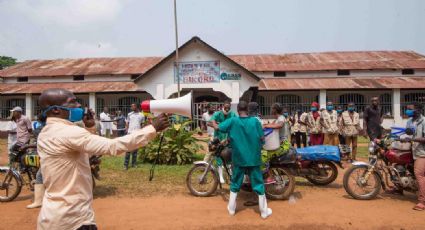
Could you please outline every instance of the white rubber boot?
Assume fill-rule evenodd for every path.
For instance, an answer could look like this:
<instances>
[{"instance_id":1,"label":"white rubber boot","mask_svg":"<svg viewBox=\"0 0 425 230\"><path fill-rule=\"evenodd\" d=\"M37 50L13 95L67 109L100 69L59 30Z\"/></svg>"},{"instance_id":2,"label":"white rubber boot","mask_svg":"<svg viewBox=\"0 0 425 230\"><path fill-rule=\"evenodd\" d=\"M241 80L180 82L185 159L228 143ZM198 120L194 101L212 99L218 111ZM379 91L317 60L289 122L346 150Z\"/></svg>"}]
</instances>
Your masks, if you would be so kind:
<instances>
[{"instance_id":1,"label":"white rubber boot","mask_svg":"<svg viewBox=\"0 0 425 230\"><path fill-rule=\"evenodd\" d=\"M259 208L261 215L262 218L264 219L268 217L272 214L272 210L271 209L267 207L267 203L266 196L264 195L259 195Z\"/></svg>"},{"instance_id":2,"label":"white rubber boot","mask_svg":"<svg viewBox=\"0 0 425 230\"><path fill-rule=\"evenodd\" d=\"M34 202L26 207L29 209L38 208L42 206L42 202L45 191L44 185L42 184L35 184L34 187Z\"/></svg>"},{"instance_id":3,"label":"white rubber boot","mask_svg":"<svg viewBox=\"0 0 425 230\"><path fill-rule=\"evenodd\" d=\"M223 166L218 166L218 170L219 178L221 184L224 184L225 182L223 175Z\"/></svg>"},{"instance_id":4,"label":"white rubber boot","mask_svg":"<svg viewBox=\"0 0 425 230\"><path fill-rule=\"evenodd\" d=\"M229 201L227 208L230 215L235 215L236 207L236 203L237 193L234 192L230 192Z\"/></svg>"}]
</instances>

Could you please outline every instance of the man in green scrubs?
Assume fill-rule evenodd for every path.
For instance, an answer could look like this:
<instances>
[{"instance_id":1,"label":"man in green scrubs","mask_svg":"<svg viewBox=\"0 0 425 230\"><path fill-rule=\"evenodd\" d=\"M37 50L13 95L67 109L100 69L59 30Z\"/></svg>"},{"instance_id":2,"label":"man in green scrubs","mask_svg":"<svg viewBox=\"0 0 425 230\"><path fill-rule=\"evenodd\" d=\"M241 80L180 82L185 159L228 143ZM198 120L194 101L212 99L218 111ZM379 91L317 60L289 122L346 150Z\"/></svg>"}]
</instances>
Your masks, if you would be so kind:
<instances>
[{"instance_id":1,"label":"man in green scrubs","mask_svg":"<svg viewBox=\"0 0 425 230\"><path fill-rule=\"evenodd\" d=\"M218 125L214 124L215 130L227 133L229 137L232 150L232 172L233 172L230 189L231 190L229 199L228 210L230 215L234 215L236 210L236 200L237 194L240 190L245 174L249 175L253 191L257 193L259 197L259 207L262 218L266 218L272 214L272 210L267 207L267 203L265 195L265 190L262 173L260 167L262 163L261 160L261 151L264 133L261 124L257 118L248 116L248 105L245 101L241 101L238 105L238 109L239 117L234 117L224 121Z\"/></svg>"},{"instance_id":2,"label":"man in green scrubs","mask_svg":"<svg viewBox=\"0 0 425 230\"><path fill-rule=\"evenodd\" d=\"M236 113L231 110L231 102L226 100L223 105L223 109L215 112L208 123L208 126L213 127L213 125L217 125L225 121L226 120L237 116ZM223 184L225 183L223 176L223 163L220 158L217 158L216 161L219 175L220 183ZM218 130L214 130L214 138L218 138L221 141L226 140L228 136L227 133L222 132ZM211 156L211 153L207 153L204 158L204 161L208 162Z\"/></svg>"}]
</instances>

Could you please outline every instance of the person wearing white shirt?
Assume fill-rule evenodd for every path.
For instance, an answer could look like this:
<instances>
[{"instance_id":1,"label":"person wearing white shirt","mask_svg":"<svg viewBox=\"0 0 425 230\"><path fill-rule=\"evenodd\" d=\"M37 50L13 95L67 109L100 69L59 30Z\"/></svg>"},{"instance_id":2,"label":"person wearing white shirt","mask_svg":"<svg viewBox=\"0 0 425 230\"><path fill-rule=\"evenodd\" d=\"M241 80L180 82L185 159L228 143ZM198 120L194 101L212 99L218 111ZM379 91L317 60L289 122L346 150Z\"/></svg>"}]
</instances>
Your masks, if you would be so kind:
<instances>
[{"instance_id":1,"label":"person wearing white shirt","mask_svg":"<svg viewBox=\"0 0 425 230\"><path fill-rule=\"evenodd\" d=\"M209 122L215 111L213 106L212 106L210 102L206 107L207 111L202 115L202 128L203 130L207 130L207 133L210 138L213 137L214 133L214 128L207 126L208 121Z\"/></svg>"},{"instance_id":2,"label":"person wearing white shirt","mask_svg":"<svg viewBox=\"0 0 425 230\"><path fill-rule=\"evenodd\" d=\"M9 157L11 153L11 149L13 145L17 142L17 125L14 120L10 120L7 125L7 129L6 130L8 134L8 141L7 143L8 145Z\"/></svg>"},{"instance_id":3,"label":"person wearing white shirt","mask_svg":"<svg viewBox=\"0 0 425 230\"><path fill-rule=\"evenodd\" d=\"M102 136L109 138L111 138L110 137L112 133L112 122L111 117L109 113L109 109L106 107L104 107L103 111L100 115L101 137Z\"/></svg>"},{"instance_id":4,"label":"person wearing white shirt","mask_svg":"<svg viewBox=\"0 0 425 230\"><path fill-rule=\"evenodd\" d=\"M126 122L127 128L127 133L130 134L133 132L142 128L142 124L144 123L145 119L144 115L139 110L137 105L132 103L131 108L131 112L128 114ZM130 159L131 156L132 167L136 167L138 149L137 149L132 152L128 152L125 154L124 169L128 170Z\"/></svg>"}]
</instances>

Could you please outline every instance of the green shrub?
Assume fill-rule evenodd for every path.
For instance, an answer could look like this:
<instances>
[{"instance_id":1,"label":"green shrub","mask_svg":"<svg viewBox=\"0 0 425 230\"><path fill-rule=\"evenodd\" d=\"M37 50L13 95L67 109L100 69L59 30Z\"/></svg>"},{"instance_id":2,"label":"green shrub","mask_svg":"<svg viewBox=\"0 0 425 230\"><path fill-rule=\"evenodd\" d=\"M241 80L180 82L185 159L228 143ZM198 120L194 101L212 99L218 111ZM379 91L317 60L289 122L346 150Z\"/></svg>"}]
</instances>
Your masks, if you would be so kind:
<instances>
[{"instance_id":1,"label":"green shrub","mask_svg":"<svg viewBox=\"0 0 425 230\"><path fill-rule=\"evenodd\" d=\"M180 122L178 119L175 124L171 125L172 126L163 132L164 138L162 145L161 150L159 154L158 164L179 165L185 164L192 163L195 158L195 156L199 151L205 149L197 142L201 141L193 137L197 130L191 131L188 128L192 122L190 121ZM145 147L140 149L139 151L142 162L153 163L156 157L161 135L157 135L159 136Z\"/></svg>"}]
</instances>

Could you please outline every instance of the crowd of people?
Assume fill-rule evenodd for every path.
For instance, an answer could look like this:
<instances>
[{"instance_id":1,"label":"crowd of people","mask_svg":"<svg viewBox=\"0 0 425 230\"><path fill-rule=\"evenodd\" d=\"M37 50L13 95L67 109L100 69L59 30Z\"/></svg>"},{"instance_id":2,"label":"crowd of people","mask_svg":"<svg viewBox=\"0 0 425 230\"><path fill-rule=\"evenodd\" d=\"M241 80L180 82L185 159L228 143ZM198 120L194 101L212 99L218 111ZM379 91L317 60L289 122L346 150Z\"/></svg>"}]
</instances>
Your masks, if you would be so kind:
<instances>
[{"instance_id":1,"label":"crowd of people","mask_svg":"<svg viewBox=\"0 0 425 230\"><path fill-rule=\"evenodd\" d=\"M320 108L318 102L313 102L309 112L304 112L300 109L290 114L287 109L278 103L273 104L271 108L272 119L264 120L258 112L258 104L254 102L247 103L242 101L238 104L239 118L230 109L230 102L226 101L222 109L215 111L211 104L207 104L207 110L202 117L202 127L210 135L221 140L230 139L230 144L233 150L232 155L238 159L236 163L232 162L232 166L236 168L236 176L232 177L228 210L230 215L235 215L236 199L245 173L252 182L252 187L259 197L259 207L262 218L266 218L273 212L267 207L267 203L264 197L264 185L258 173L261 162L259 158L259 149L264 148L264 137L263 129L271 128L274 132L278 133L280 142L290 141L293 146L302 147L317 145L338 145L343 144L352 146L351 156L347 160L351 161L356 159L358 136L362 135L372 140L383 138L383 113L378 97L372 97L370 105L365 108L363 112L363 128L361 128L359 114L354 103L348 103L345 112L341 106L334 107L331 101L327 102L326 108ZM418 186L418 202L413 209L421 211L425 210L425 129L424 106L418 102L408 105L405 113L409 118L406 127L414 130L413 135L400 140L412 143L412 152L414 160L414 171ZM222 165L218 163L218 172L222 183ZM211 157L207 154L206 158Z\"/></svg>"},{"instance_id":2,"label":"crowd of people","mask_svg":"<svg viewBox=\"0 0 425 230\"><path fill-rule=\"evenodd\" d=\"M341 144L351 146L352 150L348 161L356 160L358 136L368 136L371 140L381 137L382 133L383 112L378 97L372 97L370 106L367 106L363 112L363 128L361 127L359 114L354 103L348 103L345 110L340 106L334 106L333 102L328 101L325 108L321 108L317 102L312 102L310 111L304 112L300 108L290 113L286 107L279 103L274 103L271 107L271 119L261 119L262 115L258 113L258 104L254 102L248 104L250 111L250 116L255 116L259 118L264 128L269 128L276 129L279 134L279 138L281 142L285 140L289 141L294 147L302 147L318 145L332 145L337 146ZM202 116L202 129L207 131L208 135L216 137L223 134L219 134L215 135L213 128L207 125L209 121L214 120L221 123L224 119L227 107L229 115L229 118L235 115L230 109L230 102L225 102L223 109L216 112L213 104L207 104L206 111Z\"/></svg>"},{"instance_id":3,"label":"crowd of people","mask_svg":"<svg viewBox=\"0 0 425 230\"><path fill-rule=\"evenodd\" d=\"M138 104L134 103L130 105L130 112L125 116L120 109L111 114L108 107L104 107L102 112L99 115L99 120L97 120L95 115L94 115L96 126L95 124L97 134L107 138L110 138L114 136L118 137L122 137L135 131L141 129L152 122L151 117L144 114L140 109ZM137 166L137 162L138 150L134 150L125 154L124 163L124 169L127 170L131 167L136 168ZM115 136L113 130L116 130ZM115 128L112 127L115 126Z\"/></svg>"}]
</instances>

